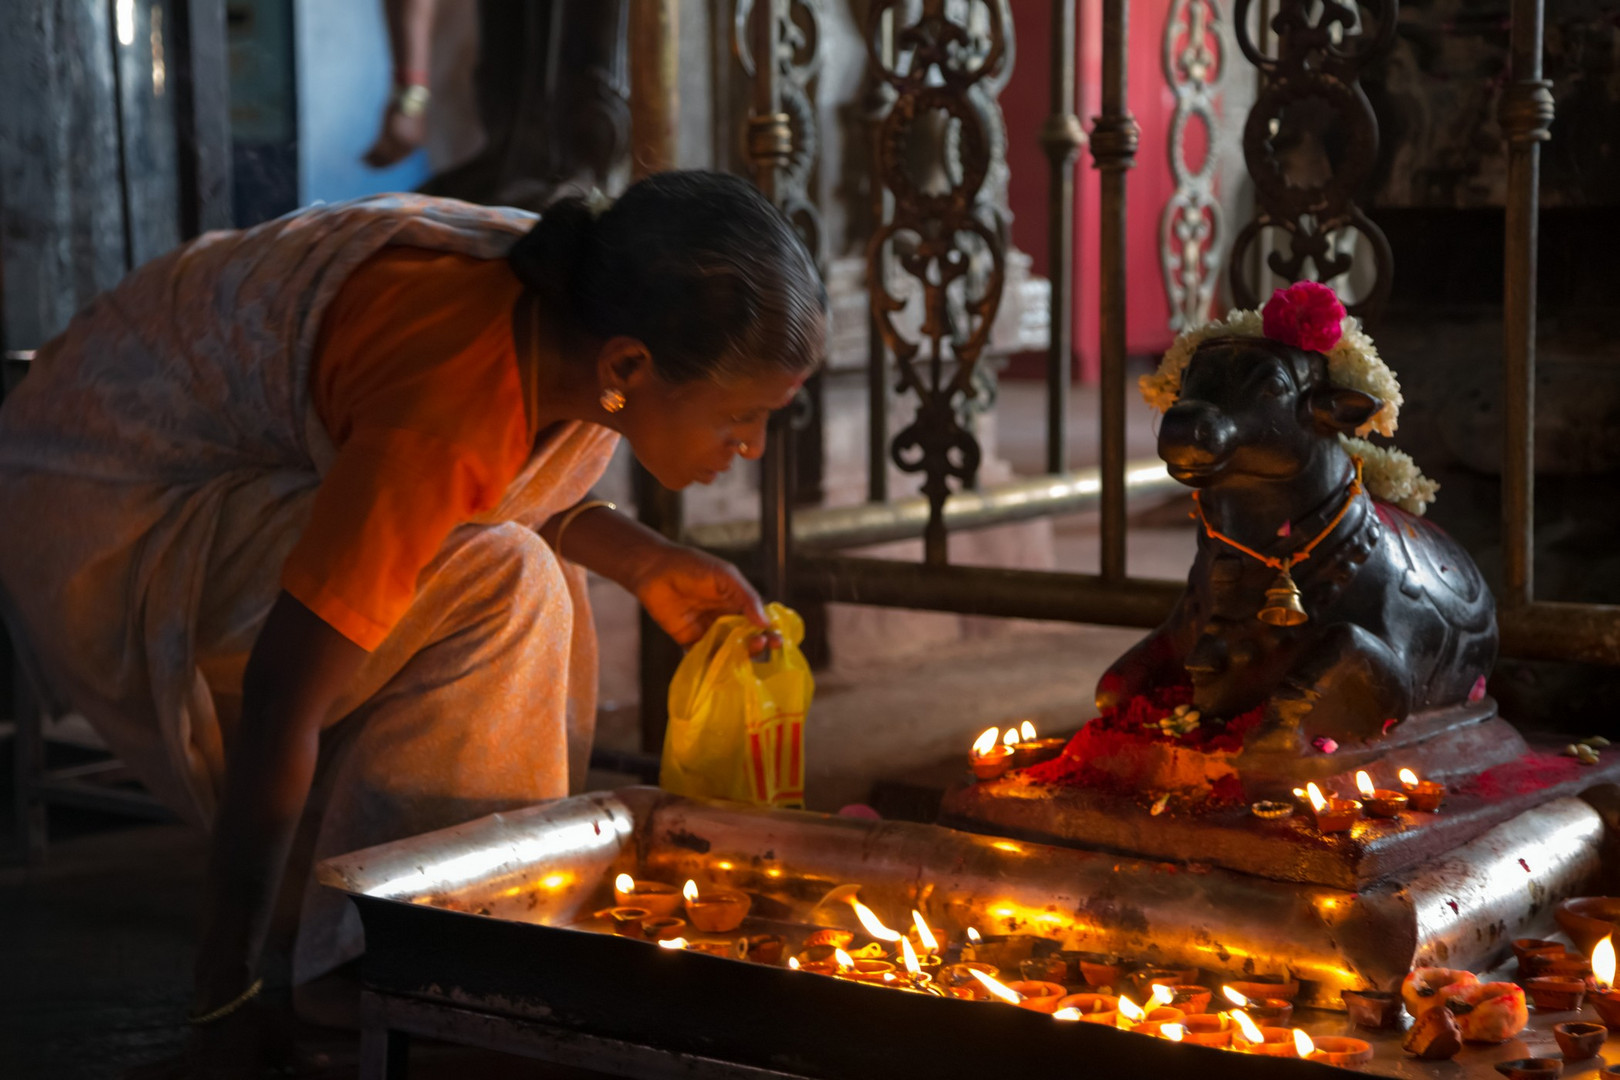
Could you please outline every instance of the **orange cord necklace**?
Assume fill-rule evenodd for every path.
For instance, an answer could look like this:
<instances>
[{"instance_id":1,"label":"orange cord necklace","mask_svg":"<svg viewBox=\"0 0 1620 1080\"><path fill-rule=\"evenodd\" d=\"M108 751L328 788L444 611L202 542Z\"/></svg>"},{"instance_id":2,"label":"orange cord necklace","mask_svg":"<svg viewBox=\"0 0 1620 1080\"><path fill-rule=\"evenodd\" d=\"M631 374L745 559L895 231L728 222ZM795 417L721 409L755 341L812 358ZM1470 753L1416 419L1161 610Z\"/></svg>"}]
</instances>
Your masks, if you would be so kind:
<instances>
[{"instance_id":1,"label":"orange cord necklace","mask_svg":"<svg viewBox=\"0 0 1620 1080\"><path fill-rule=\"evenodd\" d=\"M1234 548L1279 571L1279 575L1267 592L1267 603L1258 614L1259 619L1275 625L1298 625L1308 620L1300 601L1300 593L1291 576L1291 568L1308 559L1313 551L1340 524L1363 487L1362 475L1363 461L1359 456L1352 456L1354 473L1345 501L1331 521L1311 540L1301 548L1284 558L1266 555L1231 538L1211 527L1204 513L1197 490L1192 495L1200 524L1209 536Z\"/></svg>"}]
</instances>

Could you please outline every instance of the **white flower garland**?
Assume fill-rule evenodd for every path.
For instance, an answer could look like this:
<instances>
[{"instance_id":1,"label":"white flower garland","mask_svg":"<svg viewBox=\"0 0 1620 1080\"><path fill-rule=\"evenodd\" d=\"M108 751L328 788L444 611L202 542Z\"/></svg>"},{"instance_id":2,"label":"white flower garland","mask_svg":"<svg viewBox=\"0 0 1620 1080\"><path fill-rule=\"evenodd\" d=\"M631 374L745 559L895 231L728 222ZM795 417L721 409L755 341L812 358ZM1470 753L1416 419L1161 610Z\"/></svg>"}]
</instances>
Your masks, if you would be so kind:
<instances>
[{"instance_id":1,"label":"white flower garland","mask_svg":"<svg viewBox=\"0 0 1620 1080\"><path fill-rule=\"evenodd\" d=\"M1349 452L1363 459L1363 475L1368 491L1376 498L1395 505L1415 515L1422 515L1440 488L1437 483L1423 474L1409 455L1395 448L1376 446L1364 437L1373 432L1390 438L1397 429L1399 410L1404 401L1396 375L1382 358L1358 319L1348 316L1342 321L1340 341L1326 352L1329 379L1334 385L1364 391L1384 402L1379 411L1356 431L1356 437L1339 436ZM1156 372L1139 378L1140 391L1149 406L1162 413L1179 399L1183 372L1197 347L1207 339L1219 337L1264 337L1260 311L1234 309L1223 319L1213 320L1179 334L1165 354Z\"/></svg>"}]
</instances>

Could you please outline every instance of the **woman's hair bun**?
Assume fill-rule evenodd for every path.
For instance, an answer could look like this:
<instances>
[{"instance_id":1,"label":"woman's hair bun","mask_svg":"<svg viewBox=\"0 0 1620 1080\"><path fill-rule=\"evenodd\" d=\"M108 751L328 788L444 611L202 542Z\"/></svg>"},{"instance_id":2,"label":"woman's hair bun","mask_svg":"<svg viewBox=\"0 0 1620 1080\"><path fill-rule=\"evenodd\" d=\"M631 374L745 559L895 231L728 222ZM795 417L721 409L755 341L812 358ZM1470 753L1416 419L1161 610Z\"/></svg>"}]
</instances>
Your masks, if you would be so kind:
<instances>
[{"instance_id":1,"label":"woman's hair bun","mask_svg":"<svg viewBox=\"0 0 1620 1080\"><path fill-rule=\"evenodd\" d=\"M519 280L543 296L554 305L571 306L570 287L580 280L585 271L599 212L582 195L561 199L547 208L536 225L516 242L508 255L508 260Z\"/></svg>"},{"instance_id":2,"label":"woman's hair bun","mask_svg":"<svg viewBox=\"0 0 1620 1080\"><path fill-rule=\"evenodd\" d=\"M582 196L563 200L546 210L538 224L516 244L508 257L518 278L535 291L565 331L601 340L624 335L644 342L661 377L675 383L775 369L803 375L820 363L824 351L826 295L812 257L785 216L753 186L741 177L712 172L680 171L656 174L633 185L604 211Z\"/></svg>"}]
</instances>

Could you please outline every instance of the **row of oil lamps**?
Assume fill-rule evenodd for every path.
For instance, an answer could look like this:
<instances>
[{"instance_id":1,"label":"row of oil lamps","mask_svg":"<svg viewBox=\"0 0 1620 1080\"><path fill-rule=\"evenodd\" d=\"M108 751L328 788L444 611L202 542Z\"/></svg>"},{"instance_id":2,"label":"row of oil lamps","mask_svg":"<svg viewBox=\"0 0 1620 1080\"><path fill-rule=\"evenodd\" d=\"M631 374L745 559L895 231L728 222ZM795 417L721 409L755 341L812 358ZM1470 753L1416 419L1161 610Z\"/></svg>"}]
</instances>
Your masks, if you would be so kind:
<instances>
[{"instance_id":1,"label":"row of oil lamps","mask_svg":"<svg viewBox=\"0 0 1620 1080\"><path fill-rule=\"evenodd\" d=\"M1296 1057L1351 1067L1371 1060L1371 1044L1355 1038L1311 1037L1299 1028L1288 1028L1298 984L1236 984L1221 988L1230 1009L1211 1013L1212 989L1193 984L1196 971L1173 971L1149 980L1144 988L1149 995L1145 1007L1124 993L1070 993L1062 983L1030 978L1003 983L999 967L978 958L984 945L976 930L969 928L956 963L947 963L941 953L941 932L928 926L920 912L912 911L913 927L906 935L887 927L870 908L851 897L853 912L872 941L850 952L855 935L847 930L821 929L810 934L801 953L786 960L789 969L909 992L984 1001L998 1001L1050 1015L1058 1021L1095 1023L1158 1038L1270 1056ZM732 942L690 941L680 933L687 925L705 934L728 934L741 926L752 904L748 894L736 891L701 892L690 879L680 891L670 885L618 875L614 890L617 906L598 913L617 933L655 939L662 948L691 950L771 964L781 964L783 941L777 934L745 935ZM1125 975L1122 965L1101 962L1083 966L1088 984L1106 989ZM1261 995L1251 999L1238 986Z\"/></svg>"},{"instance_id":2,"label":"row of oil lamps","mask_svg":"<svg viewBox=\"0 0 1620 1080\"><path fill-rule=\"evenodd\" d=\"M1356 784L1362 796L1359 800L1325 793L1313 782L1293 792L1308 803L1319 832L1326 834L1349 831L1360 818L1394 819L1408 810L1429 813L1438 812L1447 792L1446 786L1436 781L1422 780L1409 767L1399 770L1400 790L1376 787L1366 770L1356 772ZM1265 809L1279 804L1257 803L1253 811L1260 816L1280 816Z\"/></svg>"},{"instance_id":3,"label":"row of oil lamps","mask_svg":"<svg viewBox=\"0 0 1620 1080\"><path fill-rule=\"evenodd\" d=\"M969 756L969 764L977 779L983 781L997 779L1012 769L1025 768L1053 758L1062 752L1068 741L1062 737L1039 737L1037 730L1031 721L1025 719L1018 727L1009 727L1003 734L998 727L988 728L976 738Z\"/></svg>"}]
</instances>

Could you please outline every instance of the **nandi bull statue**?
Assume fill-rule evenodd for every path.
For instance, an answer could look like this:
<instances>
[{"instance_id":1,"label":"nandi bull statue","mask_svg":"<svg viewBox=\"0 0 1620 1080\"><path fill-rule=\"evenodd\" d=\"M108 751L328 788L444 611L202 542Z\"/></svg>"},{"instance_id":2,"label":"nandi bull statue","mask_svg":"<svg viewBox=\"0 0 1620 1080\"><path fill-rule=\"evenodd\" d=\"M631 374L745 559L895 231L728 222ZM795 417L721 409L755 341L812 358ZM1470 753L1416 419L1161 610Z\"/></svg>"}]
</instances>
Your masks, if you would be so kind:
<instances>
[{"instance_id":1,"label":"nandi bull statue","mask_svg":"<svg viewBox=\"0 0 1620 1080\"><path fill-rule=\"evenodd\" d=\"M1105 710L1161 686L1191 683L1194 710L1218 722L1261 707L1264 716L1245 744L1244 758L1302 758L1346 748L1336 761L1366 755L1409 717L1479 701L1498 646L1493 597L1469 555L1442 530L1420 517L1438 487L1419 473L1408 456L1364 441L1368 433L1393 434L1402 398L1394 375L1329 288L1307 281L1277 292L1261 312L1240 311L1180 335L1155 375L1142 377L1143 396L1163 414L1157 446L1173 477L1192 488L1201 537L1186 589L1165 623L1113 664L1098 685L1097 705ZM1336 772L1325 759L1306 772Z\"/></svg>"}]
</instances>

